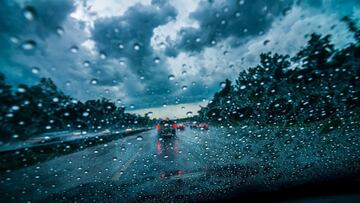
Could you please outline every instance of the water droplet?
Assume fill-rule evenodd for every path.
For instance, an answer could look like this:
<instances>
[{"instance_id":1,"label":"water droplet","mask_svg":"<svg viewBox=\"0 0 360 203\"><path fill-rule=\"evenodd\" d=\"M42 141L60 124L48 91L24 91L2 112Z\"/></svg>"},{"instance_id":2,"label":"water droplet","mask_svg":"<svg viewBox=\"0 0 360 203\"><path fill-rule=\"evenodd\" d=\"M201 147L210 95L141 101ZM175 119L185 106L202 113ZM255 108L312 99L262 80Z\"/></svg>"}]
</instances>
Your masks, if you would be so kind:
<instances>
[{"instance_id":1,"label":"water droplet","mask_svg":"<svg viewBox=\"0 0 360 203\"><path fill-rule=\"evenodd\" d=\"M90 66L90 62L88 61L84 61L83 64L84 67L89 67Z\"/></svg>"},{"instance_id":2,"label":"water droplet","mask_svg":"<svg viewBox=\"0 0 360 203\"><path fill-rule=\"evenodd\" d=\"M143 140L143 137L142 136L138 136L137 135L136 140L141 141Z\"/></svg>"},{"instance_id":3,"label":"water droplet","mask_svg":"<svg viewBox=\"0 0 360 203\"><path fill-rule=\"evenodd\" d=\"M70 81L66 81L65 84L66 86L70 86L71 84L71 82Z\"/></svg>"},{"instance_id":4,"label":"water droplet","mask_svg":"<svg viewBox=\"0 0 360 203\"><path fill-rule=\"evenodd\" d=\"M64 31L62 27L58 27L57 26L56 31L59 36L63 35Z\"/></svg>"},{"instance_id":5,"label":"water droplet","mask_svg":"<svg viewBox=\"0 0 360 203\"><path fill-rule=\"evenodd\" d=\"M26 19L30 21L34 20L35 16L36 16L36 12L34 8L31 6L26 6L23 11L23 14Z\"/></svg>"},{"instance_id":6,"label":"water droplet","mask_svg":"<svg viewBox=\"0 0 360 203\"><path fill-rule=\"evenodd\" d=\"M140 50L140 45L137 43L135 43L133 47L135 51L136 49L136 51Z\"/></svg>"},{"instance_id":7,"label":"water droplet","mask_svg":"<svg viewBox=\"0 0 360 203\"><path fill-rule=\"evenodd\" d=\"M184 77L187 73L187 71L182 71L182 75L184 75Z\"/></svg>"},{"instance_id":8,"label":"water droplet","mask_svg":"<svg viewBox=\"0 0 360 203\"><path fill-rule=\"evenodd\" d=\"M118 47L119 49L123 49L124 47L125 46L121 43L119 43Z\"/></svg>"},{"instance_id":9,"label":"water droplet","mask_svg":"<svg viewBox=\"0 0 360 203\"><path fill-rule=\"evenodd\" d=\"M100 58L102 59L106 59L107 58L107 54L104 52L100 52Z\"/></svg>"},{"instance_id":10,"label":"water droplet","mask_svg":"<svg viewBox=\"0 0 360 203\"><path fill-rule=\"evenodd\" d=\"M131 109L134 109L135 107L136 106L132 104L128 107Z\"/></svg>"},{"instance_id":11,"label":"water droplet","mask_svg":"<svg viewBox=\"0 0 360 203\"><path fill-rule=\"evenodd\" d=\"M221 88L223 88L227 85L226 84L225 82L221 82L220 85Z\"/></svg>"},{"instance_id":12,"label":"water droplet","mask_svg":"<svg viewBox=\"0 0 360 203\"><path fill-rule=\"evenodd\" d=\"M73 45L70 49L72 53L77 53L79 48L78 47L74 45L74 47Z\"/></svg>"},{"instance_id":13,"label":"water droplet","mask_svg":"<svg viewBox=\"0 0 360 203\"><path fill-rule=\"evenodd\" d=\"M117 157L113 157L113 161L117 161L119 159Z\"/></svg>"},{"instance_id":14,"label":"water droplet","mask_svg":"<svg viewBox=\"0 0 360 203\"><path fill-rule=\"evenodd\" d=\"M33 67L32 69L32 73L35 74L39 74L40 70L38 67Z\"/></svg>"},{"instance_id":15,"label":"water droplet","mask_svg":"<svg viewBox=\"0 0 360 203\"><path fill-rule=\"evenodd\" d=\"M33 50L36 46L36 42L32 40L28 40L24 42L23 43L21 46L23 50Z\"/></svg>"},{"instance_id":16,"label":"water droplet","mask_svg":"<svg viewBox=\"0 0 360 203\"><path fill-rule=\"evenodd\" d=\"M83 112L82 116L85 117L89 116L89 112Z\"/></svg>"},{"instance_id":17,"label":"water droplet","mask_svg":"<svg viewBox=\"0 0 360 203\"><path fill-rule=\"evenodd\" d=\"M168 78L170 80L174 80L175 78L175 76L173 75L169 75Z\"/></svg>"},{"instance_id":18,"label":"water droplet","mask_svg":"<svg viewBox=\"0 0 360 203\"><path fill-rule=\"evenodd\" d=\"M184 85L183 87L182 85L182 90L187 90L188 86Z\"/></svg>"},{"instance_id":19,"label":"water droplet","mask_svg":"<svg viewBox=\"0 0 360 203\"><path fill-rule=\"evenodd\" d=\"M10 108L14 111L16 111L20 109L20 108L21 107L15 105Z\"/></svg>"},{"instance_id":20,"label":"water droplet","mask_svg":"<svg viewBox=\"0 0 360 203\"><path fill-rule=\"evenodd\" d=\"M246 87L247 86L243 85L239 88L242 90L246 89Z\"/></svg>"},{"instance_id":21,"label":"water droplet","mask_svg":"<svg viewBox=\"0 0 360 203\"><path fill-rule=\"evenodd\" d=\"M185 114L189 117L193 116L193 113L190 111Z\"/></svg>"},{"instance_id":22,"label":"water droplet","mask_svg":"<svg viewBox=\"0 0 360 203\"><path fill-rule=\"evenodd\" d=\"M53 102L57 103L58 101L59 103L59 98L55 97L54 99L53 97Z\"/></svg>"},{"instance_id":23,"label":"water droplet","mask_svg":"<svg viewBox=\"0 0 360 203\"><path fill-rule=\"evenodd\" d=\"M158 64L160 62L160 58L159 57L155 57L154 59L154 63Z\"/></svg>"},{"instance_id":24,"label":"water droplet","mask_svg":"<svg viewBox=\"0 0 360 203\"><path fill-rule=\"evenodd\" d=\"M198 44L201 40L198 36L195 40Z\"/></svg>"},{"instance_id":25,"label":"water droplet","mask_svg":"<svg viewBox=\"0 0 360 203\"><path fill-rule=\"evenodd\" d=\"M121 99L117 99L117 103L120 104L122 103L122 100Z\"/></svg>"},{"instance_id":26,"label":"water droplet","mask_svg":"<svg viewBox=\"0 0 360 203\"><path fill-rule=\"evenodd\" d=\"M149 116L149 117L153 115L153 112L149 112L148 111L147 116Z\"/></svg>"},{"instance_id":27,"label":"water droplet","mask_svg":"<svg viewBox=\"0 0 360 203\"><path fill-rule=\"evenodd\" d=\"M244 5L245 4L245 0L239 0L238 4L240 5Z\"/></svg>"},{"instance_id":28,"label":"water droplet","mask_svg":"<svg viewBox=\"0 0 360 203\"><path fill-rule=\"evenodd\" d=\"M92 79L90 82L90 84L94 85L98 84L98 80L96 79Z\"/></svg>"},{"instance_id":29,"label":"water droplet","mask_svg":"<svg viewBox=\"0 0 360 203\"><path fill-rule=\"evenodd\" d=\"M19 39L17 37L13 36L11 38L10 36L10 41L15 44L18 44L19 43Z\"/></svg>"},{"instance_id":30,"label":"water droplet","mask_svg":"<svg viewBox=\"0 0 360 203\"><path fill-rule=\"evenodd\" d=\"M20 93L22 93L26 92L26 89L20 87L16 90Z\"/></svg>"}]
</instances>

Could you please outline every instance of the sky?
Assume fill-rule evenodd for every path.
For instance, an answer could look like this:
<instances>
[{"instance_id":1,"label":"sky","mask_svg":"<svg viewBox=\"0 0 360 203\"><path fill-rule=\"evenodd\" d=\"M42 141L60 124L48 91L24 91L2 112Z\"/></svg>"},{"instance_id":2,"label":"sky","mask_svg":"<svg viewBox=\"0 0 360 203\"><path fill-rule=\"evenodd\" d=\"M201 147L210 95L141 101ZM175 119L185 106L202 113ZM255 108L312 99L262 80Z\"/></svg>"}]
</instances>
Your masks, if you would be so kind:
<instances>
[{"instance_id":1,"label":"sky","mask_svg":"<svg viewBox=\"0 0 360 203\"><path fill-rule=\"evenodd\" d=\"M360 1L356 0L183 0L69 0L56 1L35 0L3 0L0 7L0 72L4 73L9 83L14 85L23 84L35 85L42 77L51 78L63 93L83 101L105 97L127 108L128 111L142 114L153 111L153 117L185 117L189 111L195 114L197 110L211 100L213 94L221 88L221 82L228 78L234 81L239 72L257 64L260 53L269 52L293 55L308 42L307 34L315 32L323 34L331 34L333 43L339 48L343 47L354 40L344 24L340 22L341 17L348 15L356 19L360 19Z\"/></svg>"}]
</instances>

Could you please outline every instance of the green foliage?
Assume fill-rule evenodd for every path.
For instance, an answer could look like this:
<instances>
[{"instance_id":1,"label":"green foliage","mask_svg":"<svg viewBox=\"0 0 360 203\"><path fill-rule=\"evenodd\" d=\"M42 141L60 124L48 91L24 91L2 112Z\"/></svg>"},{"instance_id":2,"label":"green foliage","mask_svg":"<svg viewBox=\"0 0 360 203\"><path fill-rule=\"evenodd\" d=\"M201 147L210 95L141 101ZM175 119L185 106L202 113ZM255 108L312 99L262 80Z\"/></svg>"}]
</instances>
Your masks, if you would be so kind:
<instances>
[{"instance_id":1,"label":"green foliage","mask_svg":"<svg viewBox=\"0 0 360 203\"><path fill-rule=\"evenodd\" d=\"M260 54L260 65L241 72L233 87L227 79L226 87L214 95L213 101L199 111L199 119L208 121L238 123L243 121L252 122L261 125L267 124L288 125L308 123L316 121L328 120L359 119L360 98L360 44L359 31L349 18L344 18L348 25L350 31L354 33L357 43L336 51L330 41L330 35L323 37L317 34L311 34L307 45L292 58L278 54L266 53Z\"/></svg>"},{"instance_id":2,"label":"green foliage","mask_svg":"<svg viewBox=\"0 0 360 203\"><path fill-rule=\"evenodd\" d=\"M14 138L24 140L35 134L60 130L74 130L76 129L90 131L94 131L108 129L119 129L131 126L141 126L149 124L152 121L147 117L142 117L126 113L124 108L118 107L112 102L104 98L97 100L90 100L83 103L72 98L59 91L51 79L42 78L38 85L33 86L19 85L15 92L12 91L11 86L6 84L4 75L0 72L0 140L6 142Z\"/></svg>"}]
</instances>

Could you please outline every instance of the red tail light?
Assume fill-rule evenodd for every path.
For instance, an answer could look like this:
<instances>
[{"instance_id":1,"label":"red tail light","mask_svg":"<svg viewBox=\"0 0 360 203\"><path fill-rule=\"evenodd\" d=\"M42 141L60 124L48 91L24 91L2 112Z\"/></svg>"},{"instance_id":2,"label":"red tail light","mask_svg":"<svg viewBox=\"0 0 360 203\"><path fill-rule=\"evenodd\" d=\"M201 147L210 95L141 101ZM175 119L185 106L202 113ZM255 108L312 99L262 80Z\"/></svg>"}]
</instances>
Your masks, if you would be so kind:
<instances>
[{"instance_id":1,"label":"red tail light","mask_svg":"<svg viewBox=\"0 0 360 203\"><path fill-rule=\"evenodd\" d=\"M156 126L156 130L157 128L158 130L161 128L160 124L157 124Z\"/></svg>"},{"instance_id":2,"label":"red tail light","mask_svg":"<svg viewBox=\"0 0 360 203\"><path fill-rule=\"evenodd\" d=\"M177 124L175 122L172 126L173 129L177 129Z\"/></svg>"}]
</instances>

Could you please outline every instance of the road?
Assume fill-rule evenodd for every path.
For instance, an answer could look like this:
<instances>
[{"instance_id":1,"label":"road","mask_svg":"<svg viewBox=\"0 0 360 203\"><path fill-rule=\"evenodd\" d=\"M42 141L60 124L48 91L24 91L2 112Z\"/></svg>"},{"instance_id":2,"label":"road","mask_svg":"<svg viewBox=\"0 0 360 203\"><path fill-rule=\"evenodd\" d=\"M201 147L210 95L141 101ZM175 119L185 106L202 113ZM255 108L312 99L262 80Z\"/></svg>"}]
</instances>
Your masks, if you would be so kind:
<instances>
[{"instance_id":1,"label":"road","mask_svg":"<svg viewBox=\"0 0 360 203\"><path fill-rule=\"evenodd\" d=\"M194 176L203 176L202 171L216 163L225 162L231 163L228 154L219 153L226 145L223 140L214 141L215 137L212 137L213 131L187 130L177 133L176 137L172 138L160 139L155 130L152 130L102 145L90 148L71 154L59 157L49 161L18 170L7 172L0 182L0 187L2 191L8 191L5 195L7 200L38 200L52 194L56 193L88 183L96 182L113 181L130 182L135 180L152 179L175 179L190 178Z\"/></svg>"},{"instance_id":2,"label":"road","mask_svg":"<svg viewBox=\"0 0 360 203\"><path fill-rule=\"evenodd\" d=\"M187 129L179 132L175 138L162 139L158 136L156 130L152 130L79 151L74 153L58 157L42 163L13 171L8 171L0 176L0 188L2 202L16 202L61 200L65 202L77 200L112 201L121 202L151 200L155 201L167 198L176 198L169 201L191 201L191 195L195 194L200 198L209 198L209 193L217 199L217 191L230 190L235 187L247 185L250 181L252 185L262 185L258 188L274 187L268 181L281 179L280 183L285 183L281 178L277 178L278 170L281 170L282 177L293 172L290 166L280 162L277 166L284 167L270 172L264 172L269 165L262 165L261 158L255 156L258 151L251 153L251 146L246 144L246 139L232 134L236 130L216 128L211 127L209 131L204 131ZM250 154L244 154L247 149ZM268 159L266 163L272 163ZM317 170L312 169L311 173Z\"/></svg>"}]
</instances>

